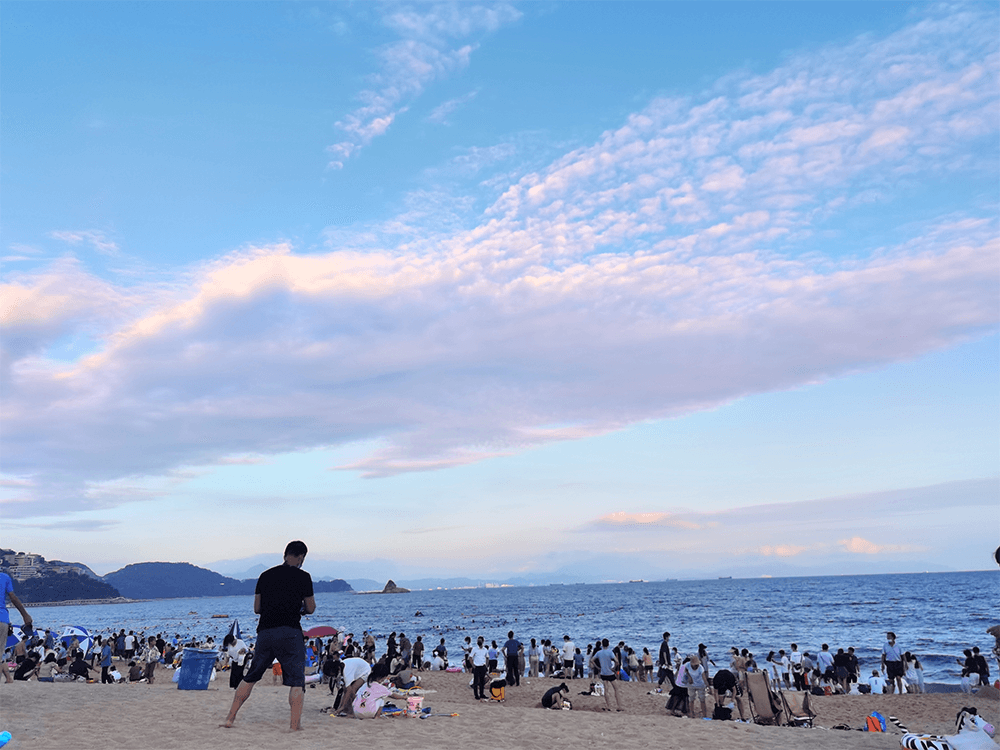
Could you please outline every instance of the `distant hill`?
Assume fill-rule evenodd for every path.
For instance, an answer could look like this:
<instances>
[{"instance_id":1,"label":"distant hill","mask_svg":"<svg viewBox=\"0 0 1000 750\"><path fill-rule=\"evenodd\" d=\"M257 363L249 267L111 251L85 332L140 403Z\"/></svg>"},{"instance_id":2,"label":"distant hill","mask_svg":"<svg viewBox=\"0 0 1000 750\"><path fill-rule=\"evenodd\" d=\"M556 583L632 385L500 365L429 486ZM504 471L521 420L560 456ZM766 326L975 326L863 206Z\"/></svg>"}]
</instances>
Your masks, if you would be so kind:
<instances>
[{"instance_id":1,"label":"distant hill","mask_svg":"<svg viewBox=\"0 0 1000 750\"><path fill-rule=\"evenodd\" d=\"M72 571L64 573L44 573L40 576L30 578L18 583L16 587L16 593L21 600L28 603L94 599L113 599L122 595L114 586L102 581L77 572Z\"/></svg>"},{"instance_id":2,"label":"distant hill","mask_svg":"<svg viewBox=\"0 0 1000 750\"><path fill-rule=\"evenodd\" d=\"M103 581L117 588L123 597L143 599L227 596L236 595L253 595L257 579L238 580L226 577L216 572L185 563L148 562L132 564L104 576ZM351 585L340 579L332 581L314 581L314 592L319 593L336 593L352 591Z\"/></svg>"}]
</instances>

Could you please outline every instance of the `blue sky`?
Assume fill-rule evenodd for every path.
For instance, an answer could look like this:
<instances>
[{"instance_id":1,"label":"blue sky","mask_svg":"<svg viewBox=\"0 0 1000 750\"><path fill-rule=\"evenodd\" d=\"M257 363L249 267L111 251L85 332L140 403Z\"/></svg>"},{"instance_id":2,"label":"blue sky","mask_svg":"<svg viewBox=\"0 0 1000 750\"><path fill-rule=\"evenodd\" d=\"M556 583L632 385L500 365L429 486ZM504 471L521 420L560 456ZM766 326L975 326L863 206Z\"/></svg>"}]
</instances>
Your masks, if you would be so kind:
<instances>
[{"instance_id":1,"label":"blue sky","mask_svg":"<svg viewBox=\"0 0 1000 750\"><path fill-rule=\"evenodd\" d=\"M86 562L101 572L148 558L211 564L280 550L289 538L305 538L320 569L376 557L406 573L506 575L577 569L602 552L594 577L645 577L748 570L844 572L987 568L1000 524L998 397L998 10L989 4L747 3L318 4L312 3L14 3L5 5L2 35L2 455L5 546Z\"/></svg>"}]
</instances>

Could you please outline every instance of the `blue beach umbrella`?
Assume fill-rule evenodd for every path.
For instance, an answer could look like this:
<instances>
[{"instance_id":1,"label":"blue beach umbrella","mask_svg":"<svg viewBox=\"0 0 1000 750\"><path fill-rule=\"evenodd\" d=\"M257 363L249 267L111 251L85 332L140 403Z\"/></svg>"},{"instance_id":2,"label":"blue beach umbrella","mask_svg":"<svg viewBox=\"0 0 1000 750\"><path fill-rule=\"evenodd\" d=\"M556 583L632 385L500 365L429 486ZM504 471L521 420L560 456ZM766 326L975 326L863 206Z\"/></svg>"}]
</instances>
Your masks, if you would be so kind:
<instances>
[{"instance_id":1,"label":"blue beach umbrella","mask_svg":"<svg viewBox=\"0 0 1000 750\"><path fill-rule=\"evenodd\" d=\"M93 646L94 640L90 633L86 629L81 626L66 626L60 637L60 639L64 645L68 646L74 637L77 639L84 654L88 653Z\"/></svg>"},{"instance_id":2,"label":"blue beach umbrella","mask_svg":"<svg viewBox=\"0 0 1000 750\"><path fill-rule=\"evenodd\" d=\"M235 619L228 632L228 635L233 635L237 640L242 638L240 629L238 619Z\"/></svg>"},{"instance_id":3,"label":"blue beach umbrella","mask_svg":"<svg viewBox=\"0 0 1000 750\"><path fill-rule=\"evenodd\" d=\"M8 634L5 646L5 649L14 647L24 636L29 636L33 635L33 631L25 631L22 627L12 626Z\"/></svg>"}]
</instances>

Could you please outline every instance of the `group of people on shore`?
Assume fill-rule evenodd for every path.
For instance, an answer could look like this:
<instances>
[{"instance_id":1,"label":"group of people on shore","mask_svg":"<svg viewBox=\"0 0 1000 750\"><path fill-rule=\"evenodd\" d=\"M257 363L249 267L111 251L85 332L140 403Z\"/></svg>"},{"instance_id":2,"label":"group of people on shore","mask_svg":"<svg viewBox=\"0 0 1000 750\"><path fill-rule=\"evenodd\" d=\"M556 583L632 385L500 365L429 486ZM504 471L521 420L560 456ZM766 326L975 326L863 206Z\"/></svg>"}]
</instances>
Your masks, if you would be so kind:
<instances>
[{"instance_id":1,"label":"group of people on shore","mask_svg":"<svg viewBox=\"0 0 1000 750\"><path fill-rule=\"evenodd\" d=\"M253 689L267 671L290 688L291 729L299 729L307 668L331 689L342 688L342 713L352 715L353 698L378 683L404 690L415 686L423 669L471 672L471 686L475 700L487 700L486 685L502 675L506 688L519 688L522 678L550 677L565 680L541 697L545 708L567 708L568 680L591 678L589 693L604 695L606 710L624 711L617 686L621 681L657 682L656 692L670 693L669 711L694 715L696 704L706 716L706 694L714 693L717 705L732 699L743 718L742 697L749 673L763 671L779 689L828 693L924 691L920 659L897 645L894 633L888 632L879 667L865 680L854 647L833 649L824 643L814 655L792 643L789 651L770 651L761 665L747 648L730 650L728 666L719 668L702 642L686 656L670 645L670 632L664 632L655 658L648 647L634 648L621 641L614 647L606 637L579 648L567 633L559 640L529 638L527 644L517 639L512 629L502 646L484 636L465 636L459 664L451 665L445 637L429 649L419 634L413 642L402 632L389 634L381 657L374 632L364 632L360 642L343 629L329 640L304 638L299 618L316 610L310 575L301 569L308 549L300 540L286 546L283 564L263 572L257 582L253 611L260 616L255 642L251 645L231 632L219 647L211 637L200 643L124 631L97 637L89 653L79 642L47 632L24 636L13 648L16 680L93 679L91 672L100 667L102 684L124 680L114 661L129 661L128 680L154 682L157 664L177 665L185 645L218 650L217 668L230 670L230 685L236 692L223 726L230 728ZM989 680L989 667L977 648L965 651L962 686L970 689ZM23 614L26 633L34 633L31 618L8 584L4 596ZM3 636L9 628L9 615L3 606ZM5 654L4 675L10 681Z\"/></svg>"}]
</instances>

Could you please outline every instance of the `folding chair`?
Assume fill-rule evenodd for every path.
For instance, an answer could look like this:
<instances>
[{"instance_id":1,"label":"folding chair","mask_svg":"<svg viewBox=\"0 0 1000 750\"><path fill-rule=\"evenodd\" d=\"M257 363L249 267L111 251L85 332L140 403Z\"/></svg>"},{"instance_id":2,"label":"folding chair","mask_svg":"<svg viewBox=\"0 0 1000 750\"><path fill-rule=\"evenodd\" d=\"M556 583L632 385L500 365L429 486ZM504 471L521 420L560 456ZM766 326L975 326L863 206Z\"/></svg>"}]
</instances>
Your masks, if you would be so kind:
<instances>
[{"instance_id":1,"label":"folding chair","mask_svg":"<svg viewBox=\"0 0 1000 750\"><path fill-rule=\"evenodd\" d=\"M813 727L813 720L817 714L811 709L810 700L810 695L809 691L787 693L783 691L779 691L788 726Z\"/></svg>"},{"instance_id":2,"label":"folding chair","mask_svg":"<svg viewBox=\"0 0 1000 750\"><path fill-rule=\"evenodd\" d=\"M769 725L781 725L781 701L771 690L769 680L765 672L748 672L747 677L747 685L748 701L751 715L755 723Z\"/></svg>"}]
</instances>

